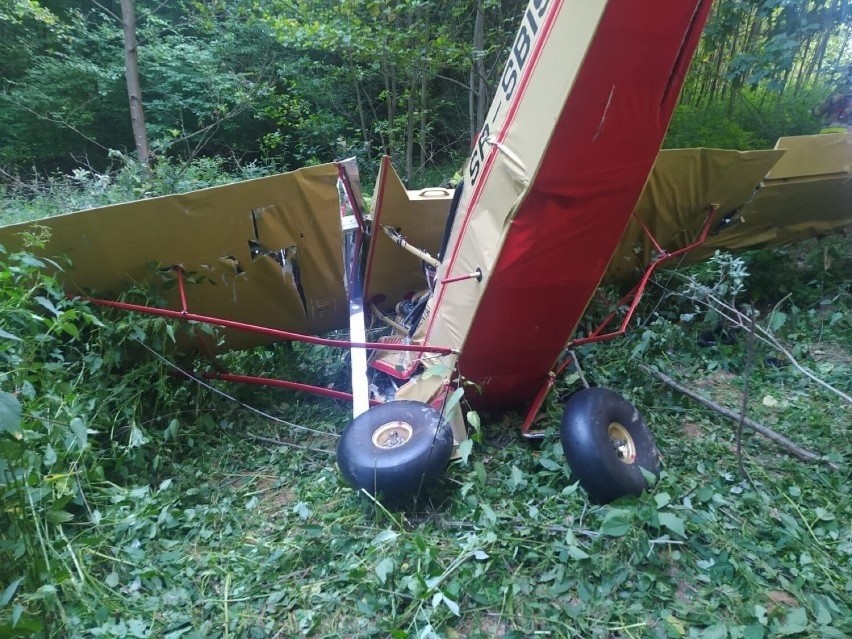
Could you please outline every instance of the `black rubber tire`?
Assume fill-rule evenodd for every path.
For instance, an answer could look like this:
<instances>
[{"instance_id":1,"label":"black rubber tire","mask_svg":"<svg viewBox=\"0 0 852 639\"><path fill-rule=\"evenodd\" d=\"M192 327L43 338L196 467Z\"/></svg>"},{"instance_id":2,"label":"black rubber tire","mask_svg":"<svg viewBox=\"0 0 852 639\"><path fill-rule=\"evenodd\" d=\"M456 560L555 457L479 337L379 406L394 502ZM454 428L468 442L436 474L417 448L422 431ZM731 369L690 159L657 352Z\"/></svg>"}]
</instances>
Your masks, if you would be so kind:
<instances>
[{"instance_id":1,"label":"black rubber tire","mask_svg":"<svg viewBox=\"0 0 852 639\"><path fill-rule=\"evenodd\" d=\"M337 446L337 462L343 477L352 486L389 499L417 496L435 482L447 466L453 447L453 434L450 426L438 410L422 402L399 400L372 407L349 423L342 433ZM381 436L396 437L399 432L403 439L407 434L407 440L392 447L381 447L377 442Z\"/></svg>"},{"instance_id":2,"label":"black rubber tire","mask_svg":"<svg viewBox=\"0 0 852 639\"><path fill-rule=\"evenodd\" d=\"M637 495L648 488L648 483L640 468L659 476L660 468L660 456L652 435L639 412L632 404L616 392L606 388L597 387L585 389L573 395L566 405L563 414L560 433L564 452L571 468L592 502L604 504L626 495ZM610 434L611 429L617 433L626 432L632 445L629 457L623 460L617 451Z\"/></svg>"}]
</instances>

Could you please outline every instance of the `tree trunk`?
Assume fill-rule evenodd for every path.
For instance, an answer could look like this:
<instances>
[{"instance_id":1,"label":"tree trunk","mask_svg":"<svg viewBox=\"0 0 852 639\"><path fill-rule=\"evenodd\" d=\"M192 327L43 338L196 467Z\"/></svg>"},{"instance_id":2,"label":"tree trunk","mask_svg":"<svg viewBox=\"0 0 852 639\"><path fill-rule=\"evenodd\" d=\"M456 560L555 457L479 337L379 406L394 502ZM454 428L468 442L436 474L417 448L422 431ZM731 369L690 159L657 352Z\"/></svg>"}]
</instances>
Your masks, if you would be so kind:
<instances>
[{"instance_id":1,"label":"tree trunk","mask_svg":"<svg viewBox=\"0 0 852 639\"><path fill-rule=\"evenodd\" d=\"M127 89L129 101L132 129L139 162L144 166L148 166L150 162L150 153L144 117L144 113L138 66L138 54L136 36L136 24L133 0L120 0L124 39L125 61L125 72Z\"/></svg>"},{"instance_id":2,"label":"tree trunk","mask_svg":"<svg viewBox=\"0 0 852 639\"><path fill-rule=\"evenodd\" d=\"M475 142L477 133L481 130L484 123L485 115L484 111L486 98L485 93L484 46L484 15L481 1L477 1L474 29L471 72L470 75L469 100L471 147Z\"/></svg>"},{"instance_id":3,"label":"tree trunk","mask_svg":"<svg viewBox=\"0 0 852 639\"><path fill-rule=\"evenodd\" d=\"M394 152L394 140L396 109L398 100L397 91L396 64L386 58L383 60L384 74L384 81L386 97L387 123L387 145L385 153L392 157ZM388 52L387 56L391 55Z\"/></svg>"},{"instance_id":4,"label":"tree trunk","mask_svg":"<svg viewBox=\"0 0 852 639\"><path fill-rule=\"evenodd\" d=\"M483 128L486 116L487 100L486 74L484 66L484 14L482 2L477 2L477 10L475 22L474 45L475 66L477 78L477 115L476 128L478 132Z\"/></svg>"},{"instance_id":5,"label":"tree trunk","mask_svg":"<svg viewBox=\"0 0 852 639\"><path fill-rule=\"evenodd\" d=\"M833 32L826 27L822 35L817 49L806 72L804 81L807 86L812 86L814 82L816 75L820 72L828 44Z\"/></svg>"},{"instance_id":6,"label":"tree trunk","mask_svg":"<svg viewBox=\"0 0 852 639\"><path fill-rule=\"evenodd\" d=\"M360 86L361 85L353 66L352 73L354 86L355 90L357 106L362 134L365 154L368 161L372 159L371 149L370 136L368 131L366 118L363 105L363 100Z\"/></svg>"},{"instance_id":7,"label":"tree trunk","mask_svg":"<svg viewBox=\"0 0 852 639\"><path fill-rule=\"evenodd\" d=\"M418 79L416 73L412 78L408 93L405 134L406 138L405 166L406 186L411 189L413 173L413 159L414 139L415 117L415 105L416 87L418 83Z\"/></svg>"},{"instance_id":8,"label":"tree trunk","mask_svg":"<svg viewBox=\"0 0 852 639\"><path fill-rule=\"evenodd\" d=\"M428 76L431 71L430 66L430 25L428 9L424 9L423 18L425 25L425 38L424 38L421 74L420 101L420 120L419 143L419 171L422 175L425 169L427 155L426 150L427 143L426 139L427 125Z\"/></svg>"}]
</instances>

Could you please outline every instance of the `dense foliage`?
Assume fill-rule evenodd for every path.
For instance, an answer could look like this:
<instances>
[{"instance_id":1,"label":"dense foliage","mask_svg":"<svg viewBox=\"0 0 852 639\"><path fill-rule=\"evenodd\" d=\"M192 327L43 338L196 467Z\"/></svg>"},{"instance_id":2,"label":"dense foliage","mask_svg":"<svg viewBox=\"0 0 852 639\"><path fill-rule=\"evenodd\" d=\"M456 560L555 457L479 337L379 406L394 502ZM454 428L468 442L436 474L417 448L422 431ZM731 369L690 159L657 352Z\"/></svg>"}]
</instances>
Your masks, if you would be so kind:
<instances>
[{"instance_id":1,"label":"dense foliage","mask_svg":"<svg viewBox=\"0 0 852 639\"><path fill-rule=\"evenodd\" d=\"M187 160L201 156L226 158L235 166L258 160L289 168L351 154L358 155L369 173L378 155L390 154L406 179L419 184L453 175L484 117L524 3L520 0L476 0L471 2L360 0L264 0L219 2L135 0L141 98L154 159ZM128 157L135 148L130 124L119 0L86 3L79 0L3 1L0 5L0 164L7 179L83 168L105 173L116 151ZM809 110L825 96L850 60L851 15L848 0L718 0L696 57L667 144L673 146L712 145L743 149L771 145L779 135L811 132L819 128Z\"/></svg>"}]
</instances>

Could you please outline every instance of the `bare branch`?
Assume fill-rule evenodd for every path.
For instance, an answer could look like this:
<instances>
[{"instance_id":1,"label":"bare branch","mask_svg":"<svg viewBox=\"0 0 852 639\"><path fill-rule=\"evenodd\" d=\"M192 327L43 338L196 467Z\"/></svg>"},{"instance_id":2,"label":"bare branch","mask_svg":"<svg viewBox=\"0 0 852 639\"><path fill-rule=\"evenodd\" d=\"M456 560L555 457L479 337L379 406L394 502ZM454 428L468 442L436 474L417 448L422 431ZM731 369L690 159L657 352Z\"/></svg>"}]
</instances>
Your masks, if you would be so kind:
<instances>
[{"instance_id":1,"label":"bare branch","mask_svg":"<svg viewBox=\"0 0 852 639\"><path fill-rule=\"evenodd\" d=\"M56 117L52 117L39 113L27 106L11 98L7 95L0 95L0 98L4 99L21 109L30 113L40 120L50 122L61 126L68 129L77 134L89 142L106 151L110 150L109 149L81 131L64 119Z\"/></svg>"},{"instance_id":2,"label":"bare branch","mask_svg":"<svg viewBox=\"0 0 852 639\"><path fill-rule=\"evenodd\" d=\"M91 0L93 4L102 10L102 11L115 20L120 24L122 23L121 18L114 13L109 9L100 3L96 0Z\"/></svg>"},{"instance_id":3,"label":"bare branch","mask_svg":"<svg viewBox=\"0 0 852 639\"><path fill-rule=\"evenodd\" d=\"M797 370L810 379L843 399L848 403L852 404L852 397L823 380L796 360L790 351L769 331L758 325L755 325L755 336L762 341L783 354ZM718 306L714 309L721 315L739 327L750 331L747 316L737 309L708 292L708 297Z\"/></svg>"},{"instance_id":4,"label":"bare branch","mask_svg":"<svg viewBox=\"0 0 852 639\"><path fill-rule=\"evenodd\" d=\"M573 348L569 351L576 371L581 381L585 388L590 388L590 385L586 378L580 365L575 351Z\"/></svg>"},{"instance_id":5,"label":"bare branch","mask_svg":"<svg viewBox=\"0 0 852 639\"><path fill-rule=\"evenodd\" d=\"M801 373L822 387L838 396L848 403L852 404L852 396L826 382L800 363L772 332L754 323L754 335L762 342L783 354L788 361ZM669 293L687 298L714 310L722 317L734 325L748 332L752 331L752 324L749 317L741 311L718 297L705 287L699 287L699 291L706 299L695 296L688 296L683 293L669 291ZM691 283L690 278L677 273L674 274ZM773 310L773 314L777 309L778 305Z\"/></svg>"},{"instance_id":6,"label":"bare branch","mask_svg":"<svg viewBox=\"0 0 852 639\"><path fill-rule=\"evenodd\" d=\"M803 448L788 438L761 424L739 414L704 397L680 384L661 372L647 365L640 363L641 368L661 381L665 384L728 419L738 422L742 418L743 425L766 437L804 461L823 463L835 470L840 470L837 465L829 461L822 459L820 455Z\"/></svg>"}]
</instances>

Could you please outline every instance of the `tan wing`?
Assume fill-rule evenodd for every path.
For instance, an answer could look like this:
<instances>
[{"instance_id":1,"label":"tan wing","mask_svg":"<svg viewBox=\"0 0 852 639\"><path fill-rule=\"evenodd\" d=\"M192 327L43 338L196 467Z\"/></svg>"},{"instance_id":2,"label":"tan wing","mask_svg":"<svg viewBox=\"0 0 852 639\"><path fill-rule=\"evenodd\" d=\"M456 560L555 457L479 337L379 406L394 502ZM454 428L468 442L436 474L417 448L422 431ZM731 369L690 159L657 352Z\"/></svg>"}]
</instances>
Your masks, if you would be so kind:
<instances>
[{"instance_id":1,"label":"tan wing","mask_svg":"<svg viewBox=\"0 0 852 639\"><path fill-rule=\"evenodd\" d=\"M347 298L344 286L342 236L336 181L339 172L333 163L269 177L177 195L99 208L0 228L0 241L9 251L21 248L21 233L37 223L51 229L48 245L37 253L47 256L69 255L73 266L60 276L71 294L91 294L114 299L132 283L151 286L166 300L168 308L181 308L172 272L159 269L180 265L193 283L187 286L188 307L192 312L297 332L320 333L348 326ZM226 335L227 348L243 348L273 340L260 335L230 331Z\"/></svg>"},{"instance_id":2,"label":"tan wing","mask_svg":"<svg viewBox=\"0 0 852 639\"><path fill-rule=\"evenodd\" d=\"M388 160L384 157L373 198L373 227L365 274L365 300L381 299L382 310L389 310L409 294L427 288L420 259L399 247L380 229L383 225L397 230L413 246L423 250L435 257L440 249L443 232L452 197L452 191L441 188L431 188L418 191L407 191Z\"/></svg>"},{"instance_id":3,"label":"tan wing","mask_svg":"<svg viewBox=\"0 0 852 639\"><path fill-rule=\"evenodd\" d=\"M718 206L712 226L715 230L701 247L692 251L677 264L691 263L705 259L718 250L744 250L784 244L841 230L852 223L852 136L840 134L780 138L774 150L741 152L710 149L664 150L660 152L636 210L636 216L643 221L663 248L671 252L686 245L697 237L710 205ZM608 268L605 282L635 280L655 255L654 247L635 218L630 224ZM728 216L731 223L720 224Z\"/></svg>"}]
</instances>

